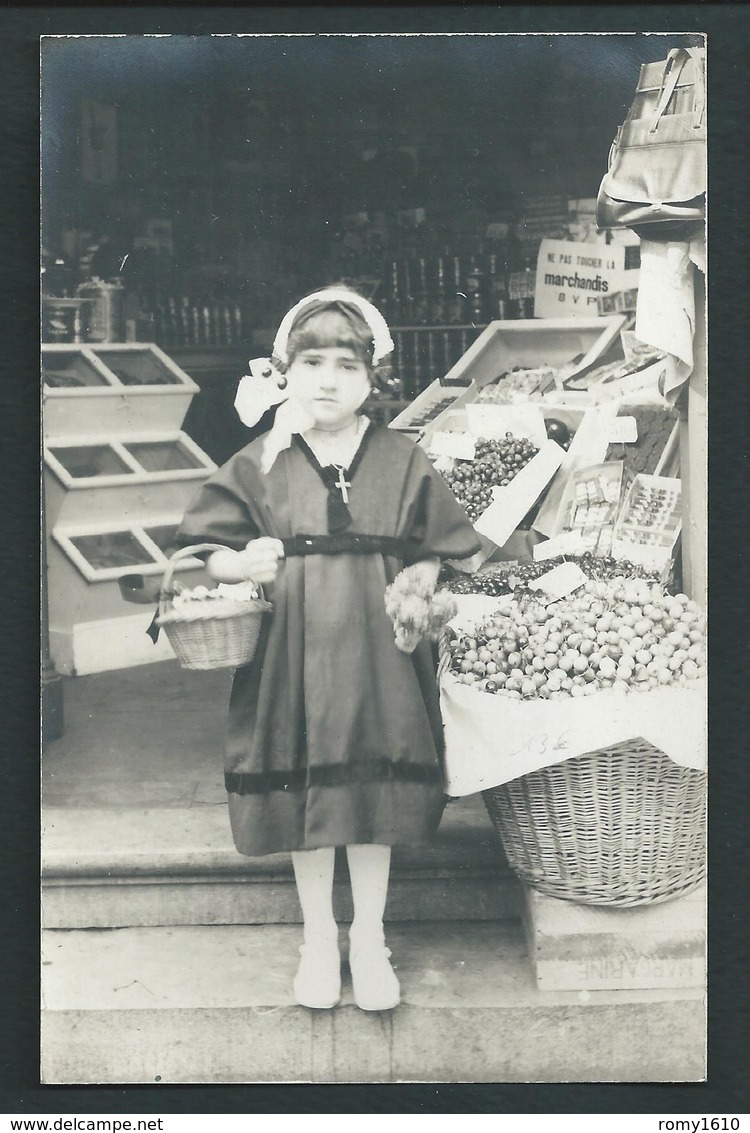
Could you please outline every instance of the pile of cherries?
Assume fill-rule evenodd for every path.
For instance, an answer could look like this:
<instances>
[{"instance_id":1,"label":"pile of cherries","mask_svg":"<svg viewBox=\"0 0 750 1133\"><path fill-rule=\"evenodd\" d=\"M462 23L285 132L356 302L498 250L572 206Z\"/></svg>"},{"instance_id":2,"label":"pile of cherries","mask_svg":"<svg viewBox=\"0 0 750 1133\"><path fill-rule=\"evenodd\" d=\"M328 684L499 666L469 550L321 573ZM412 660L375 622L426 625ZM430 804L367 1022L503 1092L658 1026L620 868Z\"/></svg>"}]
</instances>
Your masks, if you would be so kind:
<instances>
[{"instance_id":1,"label":"pile of cherries","mask_svg":"<svg viewBox=\"0 0 750 1133\"><path fill-rule=\"evenodd\" d=\"M506 487L516 475L539 451L528 438L518 438L508 431L503 439L488 440L481 438L477 440L474 461L457 461L454 467L442 473L453 493L464 508L471 520L476 521L493 501L492 489L497 486Z\"/></svg>"},{"instance_id":2,"label":"pile of cherries","mask_svg":"<svg viewBox=\"0 0 750 1133\"><path fill-rule=\"evenodd\" d=\"M532 561L524 562L501 563L484 568L477 574L465 574L446 567L440 577L453 594L482 594L492 597L497 597L511 594L515 591L528 589L529 584L565 561L574 561L588 577L595 580L605 580L620 576L657 581L658 575L632 563L607 556L598 556L588 553L584 553L579 556L560 556L537 562Z\"/></svg>"},{"instance_id":3,"label":"pile of cherries","mask_svg":"<svg viewBox=\"0 0 750 1133\"><path fill-rule=\"evenodd\" d=\"M548 606L519 592L500 601L495 613L469 628L447 630L446 637L450 671L461 681L480 691L523 699L552 699L588 696L607 689L619 693L643 692L663 686L685 687L705 674L705 622L700 607L685 594L669 595L659 583L617 575L605 581L589 580L574 593Z\"/></svg>"}]
</instances>

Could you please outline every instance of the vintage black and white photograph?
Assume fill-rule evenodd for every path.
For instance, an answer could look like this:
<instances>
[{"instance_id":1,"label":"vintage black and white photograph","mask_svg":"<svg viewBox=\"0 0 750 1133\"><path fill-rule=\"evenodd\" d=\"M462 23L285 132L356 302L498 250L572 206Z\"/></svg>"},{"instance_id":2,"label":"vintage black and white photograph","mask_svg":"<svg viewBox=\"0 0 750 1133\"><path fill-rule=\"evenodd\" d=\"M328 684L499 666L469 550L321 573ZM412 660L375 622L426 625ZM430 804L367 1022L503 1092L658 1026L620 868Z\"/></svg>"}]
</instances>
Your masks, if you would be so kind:
<instances>
[{"instance_id":1,"label":"vintage black and white photograph","mask_svg":"<svg viewBox=\"0 0 750 1133\"><path fill-rule=\"evenodd\" d=\"M706 39L701 33L634 33L95 34L41 36L41 255L43 654L41 1077L43 1084L694 1083L706 1080Z\"/></svg>"}]
</instances>

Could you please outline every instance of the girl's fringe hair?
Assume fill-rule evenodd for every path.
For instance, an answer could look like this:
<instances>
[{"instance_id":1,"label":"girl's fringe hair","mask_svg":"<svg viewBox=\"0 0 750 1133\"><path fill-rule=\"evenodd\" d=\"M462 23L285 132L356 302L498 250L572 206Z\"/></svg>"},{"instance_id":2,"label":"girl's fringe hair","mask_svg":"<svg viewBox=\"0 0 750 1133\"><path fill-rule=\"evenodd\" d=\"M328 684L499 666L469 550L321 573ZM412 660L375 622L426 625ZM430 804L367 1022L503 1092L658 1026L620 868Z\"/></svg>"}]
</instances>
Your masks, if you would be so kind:
<instances>
[{"instance_id":1,"label":"girl's fringe hair","mask_svg":"<svg viewBox=\"0 0 750 1133\"><path fill-rule=\"evenodd\" d=\"M287 347L289 363L285 364L277 358L272 359L280 372L284 373L297 354L307 349L335 346L348 347L367 365L374 386L384 389L393 372L389 357L380 360L376 366L372 366L373 342L372 332L358 308L341 300L328 300L320 299L312 302L299 313L290 331Z\"/></svg>"}]
</instances>

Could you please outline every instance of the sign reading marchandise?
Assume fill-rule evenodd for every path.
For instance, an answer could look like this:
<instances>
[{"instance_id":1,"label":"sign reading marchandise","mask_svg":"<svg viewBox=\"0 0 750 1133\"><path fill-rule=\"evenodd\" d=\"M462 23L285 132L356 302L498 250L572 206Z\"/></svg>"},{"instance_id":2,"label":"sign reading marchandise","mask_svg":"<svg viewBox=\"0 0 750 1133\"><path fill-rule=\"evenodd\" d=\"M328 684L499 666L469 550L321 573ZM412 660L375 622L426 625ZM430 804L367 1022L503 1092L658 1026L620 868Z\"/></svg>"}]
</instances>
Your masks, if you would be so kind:
<instances>
[{"instance_id":1,"label":"sign reading marchandise","mask_svg":"<svg viewBox=\"0 0 750 1133\"><path fill-rule=\"evenodd\" d=\"M583 315L589 317L597 312L597 301L602 295L619 290L623 278L625 263L625 249L621 246L571 242L547 239L541 242L537 263L534 314L537 319Z\"/></svg>"}]
</instances>

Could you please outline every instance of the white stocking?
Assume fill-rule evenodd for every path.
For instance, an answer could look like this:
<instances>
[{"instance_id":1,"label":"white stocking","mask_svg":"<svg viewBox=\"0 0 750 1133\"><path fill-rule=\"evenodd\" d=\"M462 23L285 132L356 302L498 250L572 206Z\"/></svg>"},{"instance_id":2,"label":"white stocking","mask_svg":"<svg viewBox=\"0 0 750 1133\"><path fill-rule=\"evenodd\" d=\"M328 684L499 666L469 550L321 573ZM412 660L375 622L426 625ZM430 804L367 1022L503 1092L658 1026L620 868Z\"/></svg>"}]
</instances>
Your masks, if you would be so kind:
<instances>
[{"instance_id":1,"label":"white stocking","mask_svg":"<svg viewBox=\"0 0 750 1133\"><path fill-rule=\"evenodd\" d=\"M291 854L298 894L303 915L305 943L318 943L336 939L338 930L333 913L332 899L335 853L334 847L326 847L309 851L296 851Z\"/></svg>"},{"instance_id":2,"label":"white stocking","mask_svg":"<svg viewBox=\"0 0 750 1133\"><path fill-rule=\"evenodd\" d=\"M363 943L381 945L384 941L383 918L388 890L391 853L391 846L376 844L355 844L346 847L353 902L354 916L350 932L350 939Z\"/></svg>"}]
</instances>

